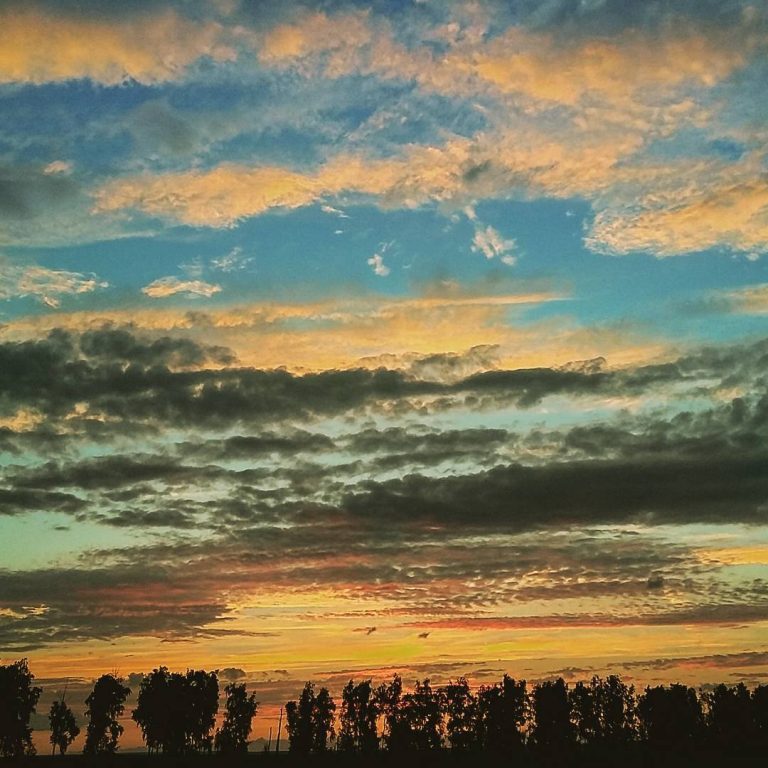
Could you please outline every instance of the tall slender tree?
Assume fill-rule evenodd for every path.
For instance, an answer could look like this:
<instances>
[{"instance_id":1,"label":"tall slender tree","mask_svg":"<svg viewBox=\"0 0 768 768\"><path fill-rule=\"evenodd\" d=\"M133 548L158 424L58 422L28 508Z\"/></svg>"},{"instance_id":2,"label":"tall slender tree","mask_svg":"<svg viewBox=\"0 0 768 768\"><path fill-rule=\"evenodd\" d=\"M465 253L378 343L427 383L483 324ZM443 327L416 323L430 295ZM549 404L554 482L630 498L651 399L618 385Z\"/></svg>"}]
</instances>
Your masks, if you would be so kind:
<instances>
[{"instance_id":1,"label":"tall slender tree","mask_svg":"<svg viewBox=\"0 0 768 768\"><path fill-rule=\"evenodd\" d=\"M334 725L334 714L336 706L327 688L322 688L315 694L314 685L310 682L306 682L298 701L289 701L285 706L290 745L288 750L303 756L312 752L323 752L327 750L330 741L335 734Z\"/></svg>"},{"instance_id":2,"label":"tall slender tree","mask_svg":"<svg viewBox=\"0 0 768 768\"><path fill-rule=\"evenodd\" d=\"M379 708L384 720L383 740L387 750L394 753L400 753L406 751L410 748L410 731L404 705L402 679L399 675L395 674L390 682L380 684L375 692Z\"/></svg>"},{"instance_id":3,"label":"tall slender tree","mask_svg":"<svg viewBox=\"0 0 768 768\"><path fill-rule=\"evenodd\" d=\"M285 704L286 723L289 739L289 751L301 755L307 755L311 752L313 743L313 734L312 713L315 699L314 686L311 682L307 682L304 687L298 699L289 701Z\"/></svg>"},{"instance_id":4,"label":"tall slender tree","mask_svg":"<svg viewBox=\"0 0 768 768\"><path fill-rule=\"evenodd\" d=\"M443 689L446 718L446 734L452 749L463 751L471 750L479 746L481 737L479 726L479 719L480 711L477 697L473 694L465 677L461 677L455 682L448 683Z\"/></svg>"},{"instance_id":5,"label":"tall slender tree","mask_svg":"<svg viewBox=\"0 0 768 768\"><path fill-rule=\"evenodd\" d=\"M80 732L73 712L65 702L64 697L59 700L55 700L52 704L49 713L49 723L51 732L50 739L52 746L52 754L54 754L57 746L61 755L64 755L72 742L76 739Z\"/></svg>"},{"instance_id":6,"label":"tall slender tree","mask_svg":"<svg viewBox=\"0 0 768 768\"><path fill-rule=\"evenodd\" d=\"M165 667L160 667L144 677L140 687L136 707L132 713L132 718L140 727L149 751L175 755L198 751L210 751L213 739L212 734L218 709L218 679L216 673L202 670L189 670L185 673L172 673Z\"/></svg>"},{"instance_id":7,"label":"tall slender tree","mask_svg":"<svg viewBox=\"0 0 768 768\"><path fill-rule=\"evenodd\" d=\"M654 748L667 750L692 744L700 738L704 721L701 702L694 689L680 684L673 684L667 688L663 686L648 687L638 701L638 713L641 733L646 741Z\"/></svg>"},{"instance_id":8,"label":"tall slender tree","mask_svg":"<svg viewBox=\"0 0 768 768\"><path fill-rule=\"evenodd\" d=\"M372 680L368 679L356 684L351 680L347 683L342 692L338 746L341 751L350 751L368 754L378 749L377 723L381 709L380 702L372 685Z\"/></svg>"},{"instance_id":9,"label":"tall slender tree","mask_svg":"<svg viewBox=\"0 0 768 768\"><path fill-rule=\"evenodd\" d=\"M335 736L334 717L336 705L327 688L321 687L315 698L312 714L312 747L314 752L318 753L327 751L331 739Z\"/></svg>"},{"instance_id":10,"label":"tall slender tree","mask_svg":"<svg viewBox=\"0 0 768 768\"><path fill-rule=\"evenodd\" d=\"M437 750L441 748L444 729L444 702L442 692L432 688L429 679L421 681L416 681L413 691L402 697L402 714L407 729L408 749L418 751Z\"/></svg>"},{"instance_id":11,"label":"tall slender tree","mask_svg":"<svg viewBox=\"0 0 768 768\"><path fill-rule=\"evenodd\" d=\"M532 697L533 716L534 716L532 735L534 742L537 747L552 751L563 751L573 742L574 732L570 719L570 710L567 686L562 677L556 680L539 683L534 687Z\"/></svg>"},{"instance_id":12,"label":"tall slender tree","mask_svg":"<svg viewBox=\"0 0 768 768\"><path fill-rule=\"evenodd\" d=\"M525 679L518 681L505 674L500 684L481 687L478 696L479 722L479 739L484 749L498 753L508 753L520 751L524 744L524 728L530 716L530 703Z\"/></svg>"},{"instance_id":13,"label":"tall slender tree","mask_svg":"<svg viewBox=\"0 0 768 768\"><path fill-rule=\"evenodd\" d=\"M721 684L702 696L706 709L705 721L709 741L721 748L730 750L737 749L743 744L754 742L757 732L757 723L753 713L753 701L750 692L742 682L732 687Z\"/></svg>"},{"instance_id":14,"label":"tall slender tree","mask_svg":"<svg viewBox=\"0 0 768 768\"><path fill-rule=\"evenodd\" d=\"M0 665L0 757L18 758L24 755L34 755L35 751L31 738L30 718L36 709L37 702L41 693L41 688L34 686L34 675L30 672L26 658L7 665Z\"/></svg>"},{"instance_id":15,"label":"tall slender tree","mask_svg":"<svg viewBox=\"0 0 768 768\"><path fill-rule=\"evenodd\" d=\"M104 674L97 680L92 691L86 699L86 715L89 719L84 748L84 753L93 755L97 754L114 753L117 749L117 743L124 730L118 719L123 713L125 700L130 693L130 688L124 686L122 678L109 674Z\"/></svg>"},{"instance_id":16,"label":"tall slender tree","mask_svg":"<svg viewBox=\"0 0 768 768\"><path fill-rule=\"evenodd\" d=\"M612 675L603 680L596 675L588 682L578 682L568 693L571 710L571 715L577 738L581 743L594 744L616 745L627 742L634 738L636 729L636 705L633 687L625 685L618 676Z\"/></svg>"},{"instance_id":17,"label":"tall slender tree","mask_svg":"<svg viewBox=\"0 0 768 768\"><path fill-rule=\"evenodd\" d=\"M224 721L216 733L214 742L216 750L224 754L242 754L247 752L248 742L252 726L252 720L256 713L258 705L254 694L247 695L245 684L231 683L225 687L226 700Z\"/></svg>"}]
</instances>

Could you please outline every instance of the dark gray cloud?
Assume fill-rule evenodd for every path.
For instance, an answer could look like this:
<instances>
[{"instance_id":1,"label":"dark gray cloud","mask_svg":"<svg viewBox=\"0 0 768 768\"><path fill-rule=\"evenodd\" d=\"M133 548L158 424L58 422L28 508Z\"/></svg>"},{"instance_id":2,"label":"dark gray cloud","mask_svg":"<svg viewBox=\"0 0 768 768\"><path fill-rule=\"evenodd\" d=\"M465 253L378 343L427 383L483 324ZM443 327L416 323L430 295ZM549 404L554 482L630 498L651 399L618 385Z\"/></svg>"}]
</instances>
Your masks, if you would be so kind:
<instances>
[{"instance_id":1,"label":"dark gray cloud","mask_svg":"<svg viewBox=\"0 0 768 768\"><path fill-rule=\"evenodd\" d=\"M43 174L39 168L0 168L0 220L28 220L42 214L46 208L59 206L79 193L78 187L69 177L59 174Z\"/></svg>"},{"instance_id":2,"label":"dark gray cloud","mask_svg":"<svg viewBox=\"0 0 768 768\"><path fill-rule=\"evenodd\" d=\"M11 413L20 407L34 408L54 419L68 414L77 403L87 403L91 411L123 422L138 421L169 423L179 426L215 426L334 415L382 403L402 403L407 406L410 398L430 396L442 398L435 407L506 405L527 408L554 394L575 397L587 395L638 394L671 384L703 387L702 380L715 379L708 386L727 386L765 376L768 357L768 341L721 349L708 349L663 365L644 366L624 371L609 371L593 366L494 371L475 374L451 383L422 380L397 370L339 370L297 376L286 371L231 367L200 369L202 363L225 365L233 362L232 354L220 348L201 347L186 339L141 340L124 330L107 329L78 336L57 330L43 340L0 344L0 408Z\"/></svg>"},{"instance_id":3,"label":"dark gray cloud","mask_svg":"<svg viewBox=\"0 0 768 768\"><path fill-rule=\"evenodd\" d=\"M624 669L665 670L683 667L728 668L739 667L768 666L768 651L749 651L741 653L717 654L682 657L659 658L647 660L628 661L621 664Z\"/></svg>"},{"instance_id":4,"label":"dark gray cloud","mask_svg":"<svg viewBox=\"0 0 768 768\"><path fill-rule=\"evenodd\" d=\"M13 488L9 489L0 488L0 515L13 515L30 511L43 510L71 513L79 512L86 507L86 501L72 494L55 492L40 491L36 489Z\"/></svg>"},{"instance_id":5,"label":"dark gray cloud","mask_svg":"<svg viewBox=\"0 0 768 768\"><path fill-rule=\"evenodd\" d=\"M432 477L416 474L389 481L366 483L345 497L342 506L352 516L361 520L384 519L410 525L439 524L458 524L477 529L495 527L519 530L549 526L566 526L629 522L662 523L704 521L720 523L738 521L764 523L768 517L765 501L768 496L767 454L762 451L746 456L704 456L698 459L664 457L659 459L556 462L543 466L508 465L471 475Z\"/></svg>"},{"instance_id":6,"label":"dark gray cloud","mask_svg":"<svg viewBox=\"0 0 768 768\"><path fill-rule=\"evenodd\" d=\"M553 369L485 372L454 380L424 380L399 370L355 370L303 375L236 367L231 353L181 339L144 337L124 329L107 328L80 335L56 332L41 341L0 344L0 407L11 416L20 405L43 413L45 424L0 432L14 462L3 465L0 514L45 510L69 513L73 521L144 531L140 546L87 553L77 567L0 572L0 649L19 652L65 640L147 635L173 641L230 632L232 595L275 589L305 590L322 583L360 607L354 625L383 627L379 617L484 623L482 612L502 606L609 599L617 606L611 617L589 612L581 622L661 624L751 622L765 619L766 585L721 576L722 565L692 558L688 549L653 532L655 524L765 523L767 514L768 342L702 350L666 364L610 371L598 359ZM388 429L365 420L370 408L407 408L411 398L446 401L430 407L527 407L550 395L668 394L671 389L682 399L664 397L665 409L620 413L588 426L441 429L439 418ZM526 618L527 625L579 621L567 615L544 614ZM317 416L352 417L328 435ZM389 608L366 614L369 599L388 602ZM642 536L615 528L642 523ZM93 414L72 409L84 402ZM735 388L742 396L724 399Z\"/></svg>"}]
</instances>

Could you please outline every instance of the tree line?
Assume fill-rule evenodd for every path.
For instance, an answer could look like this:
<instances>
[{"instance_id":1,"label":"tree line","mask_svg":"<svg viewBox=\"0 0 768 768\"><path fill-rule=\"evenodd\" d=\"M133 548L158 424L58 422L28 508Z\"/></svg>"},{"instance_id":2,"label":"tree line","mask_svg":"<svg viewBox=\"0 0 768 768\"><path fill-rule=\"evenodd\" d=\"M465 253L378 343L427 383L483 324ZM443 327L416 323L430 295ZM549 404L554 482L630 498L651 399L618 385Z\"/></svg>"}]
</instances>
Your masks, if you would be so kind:
<instances>
[{"instance_id":1,"label":"tree line","mask_svg":"<svg viewBox=\"0 0 768 768\"><path fill-rule=\"evenodd\" d=\"M701 692L681 684L647 687L639 694L616 674L568 685L561 677L531 685L505 675L501 681L472 689L465 677L436 687L426 678L407 691L399 675L375 687L371 679L347 682L337 704L328 689L306 682L298 698L284 704L289 751L298 756L335 751L368 755L379 752L402 754L433 752L446 749L459 753L485 752L499 754L564 753L581 747L616 751L637 743L665 753L705 745L732 753L768 748L768 686L720 685ZM181 674L160 666L142 678L131 717L138 725L149 753L177 756L198 753L245 754L258 702L242 682L225 686L224 714L218 729L219 685L217 671L191 670ZM0 667L0 758L34 754L30 722L41 693L25 659ZM90 755L115 753L123 728L120 722L130 690L115 673L100 676L85 701L86 731L83 753ZM50 706L49 717L51 750L63 755L81 731L64 695Z\"/></svg>"}]
</instances>

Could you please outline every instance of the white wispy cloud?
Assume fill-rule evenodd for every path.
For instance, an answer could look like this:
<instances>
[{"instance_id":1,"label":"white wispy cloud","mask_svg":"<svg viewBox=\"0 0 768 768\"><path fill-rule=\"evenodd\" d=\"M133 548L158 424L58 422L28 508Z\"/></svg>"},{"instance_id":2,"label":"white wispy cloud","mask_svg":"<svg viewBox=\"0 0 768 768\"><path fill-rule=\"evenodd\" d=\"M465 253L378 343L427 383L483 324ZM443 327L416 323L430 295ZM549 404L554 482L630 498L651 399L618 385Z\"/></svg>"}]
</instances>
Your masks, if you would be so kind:
<instances>
[{"instance_id":1,"label":"white wispy cloud","mask_svg":"<svg viewBox=\"0 0 768 768\"><path fill-rule=\"evenodd\" d=\"M242 247L236 246L223 256L212 259L210 263L211 269L225 273L238 271L244 269L253 261L253 257L245 256Z\"/></svg>"},{"instance_id":2,"label":"white wispy cloud","mask_svg":"<svg viewBox=\"0 0 768 768\"><path fill-rule=\"evenodd\" d=\"M60 307L62 297L88 293L108 286L107 282L99 280L95 275L68 271L51 269L37 265L20 265L0 257L0 301L14 298L33 297L47 306L54 308Z\"/></svg>"},{"instance_id":3,"label":"white wispy cloud","mask_svg":"<svg viewBox=\"0 0 768 768\"><path fill-rule=\"evenodd\" d=\"M372 268L374 273L380 277L385 277L389 275L391 270L384 262L383 255L376 253L366 261Z\"/></svg>"},{"instance_id":4,"label":"white wispy cloud","mask_svg":"<svg viewBox=\"0 0 768 768\"><path fill-rule=\"evenodd\" d=\"M518 248L515 240L511 238L505 238L493 227L480 222L473 206L469 205L463 210L474 226L474 234L471 248L473 252L480 252L489 260L497 258L508 266L513 266L516 262L514 251Z\"/></svg>"},{"instance_id":5,"label":"white wispy cloud","mask_svg":"<svg viewBox=\"0 0 768 768\"><path fill-rule=\"evenodd\" d=\"M60 174L65 174L71 172L73 167L73 163L68 161L59 160L55 160L44 166L43 173L47 175Z\"/></svg>"}]
</instances>

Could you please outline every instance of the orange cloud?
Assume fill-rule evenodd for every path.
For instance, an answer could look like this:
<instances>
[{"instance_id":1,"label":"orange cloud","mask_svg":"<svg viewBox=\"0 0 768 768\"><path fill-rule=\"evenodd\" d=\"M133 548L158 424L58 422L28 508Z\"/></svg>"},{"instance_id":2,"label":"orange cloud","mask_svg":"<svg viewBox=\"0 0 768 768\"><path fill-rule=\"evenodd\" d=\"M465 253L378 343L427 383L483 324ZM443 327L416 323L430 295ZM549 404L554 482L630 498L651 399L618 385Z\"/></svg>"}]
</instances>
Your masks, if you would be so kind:
<instances>
[{"instance_id":1,"label":"orange cloud","mask_svg":"<svg viewBox=\"0 0 768 768\"><path fill-rule=\"evenodd\" d=\"M116 85L129 78L148 84L178 79L195 60L208 55L218 61L235 59L235 51L224 42L222 26L212 22L199 23L189 20L170 10L125 20L106 21L86 18L49 15L35 9L21 10L15 9L0 12L0 27L3 41L0 47L0 82L17 82L40 83L85 78L108 85Z\"/></svg>"},{"instance_id":2,"label":"orange cloud","mask_svg":"<svg viewBox=\"0 0 768 768\"><path fill-rule=\"evenodd\" d=\"M231 227L240 219L259 214L276 207L295 208L309 204L316 200L322 192L322 184L312 177L277 167L248 167L229 164L224 164L210 171L204 172L191 171L182 173L159 175L145 175L113 181L96 192L96 212L107 212L130 208L140 209L150 215L172 219L192 226Z\"/></svg>"},{"instance_id":3,"label":"orange cloud","mask_svg":"<svg viewBox=\"0 0 768 768\"><path fill-rule=\"evenodd\" d=\"M555 293L536 291L525 294L489 295L429 295L405 300L370 296L358 300L340 299L302 304L253 304L191 312L183 309L144 309L138 314L134 308L104 312L59 313L54 316L34 316L11 321L0 332L5 339L22 339L57 327L78 331L99 328L106 324L191 337L203 343L231 347L242 364L266 368L285 366L287 359L291 370L299 371L382 366L409 369L420 355L465 353L474 348L493 346L494 362L500 367L527 367L555 365L604 355L616 367L663 356L670 352L664 339L649 339L626 328L583 328L563 318L523 326L515 323L515 313L525 307L566 298ZM465 373L475 371L468 361ZM486 356L482 356L481 367L487 365Z\"/></svg>"},{"instance_id":4,"label":"orange cloud","mask_svg":"<svg viewBox=\"0 0 768 768\"><path fill-rule=\"evenodd\" d=\"M586 97L598 97L621 103L628 101L630 96L642 97L642 91L656 101L660 96L660 89L671 88L687 82L711 86L744 64L746 52L753 44L745 28L735 32L743 38L738 46L730 36L673 30L658 38L633 32L612 40L592 39L569 46L549 36L513 28L492 42L490 46L469 56L458 55L453 64L457 69L469 72L504 92L523 93L533 98L573 106Z\"/></svg>"},{"instance_id":5,"label":"orange cloud","mask_svg":"<svg viewBox=\"0 0 768 768\"><path fill-rule=\"evenodd\" d=\"M306 13L292 23L274 27L259 40L259 59L266 65L297 68L301 72L336 77L354 73L416 82L425 89L467 96L484 87L502 93L521 93L537 101L547 101L573 106L588 96L623 104L643 95L657 101L666 90L688 82L710 87L744 64L747 56L762 41L753 30L752 17L747 13L742 24L729 29L705 30L673 25L659 33L626 32L612 39L596 38L568 41L521 27L512 27L489 40L487 23L462 36L443 34L441 40L449 45L446 54L434 57L426 47L406 48L396 40L389 25L364 13Z\"/></svg>"},{"instance_id":6,"label":"orange cloud","mask_svg":"<svg viewBox=\"0 0 768 768\"><path fill-rule=\"evenodd\" d=\"M670 205L661 207L651 199L646 207L600 211L597 215L587 243L595 249L623 253L640 250L648 250L662 256L724 246L736 251L750 252L768 250L768 183L762 178L731 180L726 174L713 181L692 175L677 187L679 202L668 201Z\"/></svg>"}]
</instances>

